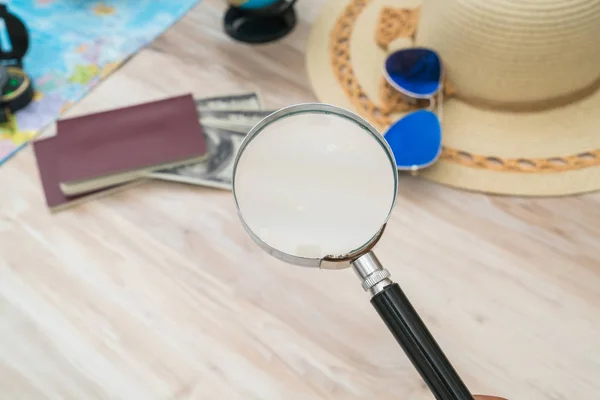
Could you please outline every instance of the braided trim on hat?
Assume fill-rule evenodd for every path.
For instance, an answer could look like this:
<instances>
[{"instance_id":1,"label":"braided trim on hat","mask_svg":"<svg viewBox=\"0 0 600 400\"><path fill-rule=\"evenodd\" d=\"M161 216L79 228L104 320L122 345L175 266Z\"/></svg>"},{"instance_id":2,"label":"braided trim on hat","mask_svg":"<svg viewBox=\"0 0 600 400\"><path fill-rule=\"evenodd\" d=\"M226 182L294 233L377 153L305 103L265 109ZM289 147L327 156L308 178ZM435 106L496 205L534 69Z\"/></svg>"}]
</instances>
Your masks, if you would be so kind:
<instances>
[{"instance_id":1,"label":"braided trim on hat","mask_svg":"<svg viewBox=\"0 0 600 400\"><path fill-rule=\"evenodd\" d=\"M394 39L401 37L410 37L414 38L419 17L420 8L410 9L399 9L387 7L384 7L380 13L377 25L376 36L376 41L379 46L385 49Z\"/></svg>"},{"instance_id":2,"label":"braided trim on hat","mask_svg":"<svg viewBox=\"0 0 600 400\"><path fill-rule=\"evenodd\" d=\"M407 112L424 106L418 103L411 104L382 78L380 85L380 94L381 106L376 105L366 94L357 79L352 67L349 48L351 32L358 16L371 0L352 0L337 20L330 34L329 51L331 67L343 91L360 114L376 126L379 130L383 130L394 121L390 114ZM600 149L595 149L584 153L546 158L504 158L491 155L480 155L444 146L440 159L469 167L500 171L527 173L551 173L581 169L594 166L600 166ZM414 37L420 9L403 9L383 8L379 16L378 25L375 35L375 42L384 49L394 40L400 37ZM449 83L445 81L444 90L446 96L452 95L454 91Z\"/></svg>"}]
</instances>

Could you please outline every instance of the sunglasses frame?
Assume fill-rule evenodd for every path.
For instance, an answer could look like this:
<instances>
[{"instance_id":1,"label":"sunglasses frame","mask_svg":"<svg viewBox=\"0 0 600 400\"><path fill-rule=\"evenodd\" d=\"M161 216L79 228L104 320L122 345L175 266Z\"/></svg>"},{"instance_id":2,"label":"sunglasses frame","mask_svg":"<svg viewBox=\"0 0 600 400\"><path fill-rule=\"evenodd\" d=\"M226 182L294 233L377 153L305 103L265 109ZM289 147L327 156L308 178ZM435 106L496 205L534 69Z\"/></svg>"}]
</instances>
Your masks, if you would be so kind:
<instances>
[{"instance_id":1,"label":"sunglasses frame","mask_svg":"<svg viewBox=\"0 0 600 400\"><path fill-rule=\"evenodd\" d=\"M443 85L445 74L442 60L439 54L433 49L422 47L412 47L397 50L391 53L386 58L386 62L389 57L398 52L410 50L425 50L434 54L438 59L440 63L440 77L436 91L427 95L416 94L396 84L390 76L387 70L385 61L383 67L383 75L389 85L409 99L421 100L425 99L429 101L429 105L426 110L433 113L438 119L440 126L441 136L443 136L443 132L441 129L443 113ZM418 166L414 165L410 167L403 167L397 166L397 170L410 171L415 172L421 169L424 169L434 164L439 158L442 152L442 145L431 162ZM419 109L407 113L398 120L394 122L394 124L411 114L424 109ZM383 136L387 133L387 129Z\"/></svg>"}]
</instances>

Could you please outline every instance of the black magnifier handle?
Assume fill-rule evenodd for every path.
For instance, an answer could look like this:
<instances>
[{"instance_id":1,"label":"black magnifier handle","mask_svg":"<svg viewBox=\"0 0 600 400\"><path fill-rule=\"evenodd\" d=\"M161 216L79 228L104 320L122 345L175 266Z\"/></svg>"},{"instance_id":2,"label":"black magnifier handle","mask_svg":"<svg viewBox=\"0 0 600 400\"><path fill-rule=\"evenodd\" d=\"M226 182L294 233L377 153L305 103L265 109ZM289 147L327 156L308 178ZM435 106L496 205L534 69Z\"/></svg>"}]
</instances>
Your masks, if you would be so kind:
<instances>
[{"instance_id":1,"label":"black magnifier handle","mask_svg":"<svg viewBox=\"0 0 600 400\"><path fill-rule=\"evenodd\" d=\"M397 283L391 282L389 272L383 268L373 253L367 253L351 263L355 271L363 283L363 289L372 293L371 303L376 310L421 376L437 400L473 400L474 398L453 367Z\"/></svg>"}]
</instances>

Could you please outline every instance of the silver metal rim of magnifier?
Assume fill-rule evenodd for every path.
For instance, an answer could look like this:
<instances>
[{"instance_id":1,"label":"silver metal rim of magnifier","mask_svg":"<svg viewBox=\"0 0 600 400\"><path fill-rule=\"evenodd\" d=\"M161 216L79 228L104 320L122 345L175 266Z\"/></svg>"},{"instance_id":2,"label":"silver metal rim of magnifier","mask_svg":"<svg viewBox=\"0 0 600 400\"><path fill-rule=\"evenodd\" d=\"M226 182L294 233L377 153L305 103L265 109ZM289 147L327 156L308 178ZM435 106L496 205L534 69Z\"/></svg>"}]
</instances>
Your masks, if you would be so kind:
<instances>
[{"instance_id":1,"label":"silver metal rim of magnifier","mask_svg":"<svg viewBox=\"0 0 600 400\"><path fill-rule=\"evenodd\" d=\"M276 111L263 119L254 126L245 137L238 151L234 162L232 176L232 189L237 213L244 228L255 243L270 255L289 264L326 269L343 269L352 266L362 282L363 289L375 294L392 282L388 279L391 274L384 268L371 251L381 237L395 205L398 189L398 177L395 159L392 151L387 142L374 126L361 117L352 112L340 107L322 103L303 103L286 107ZM382 226L369 241L359 248L343 255L327 256L322 259L300 257L283 252L270 246L261 240L246 223L241 212L236 193L236 173L239 161L246 147L266 126L280 119L301 113L318 113L331 114L345 118L360 126L377 141L387 154L394 179L394 194L390 208Z\"/></svg>"}]
</instances>

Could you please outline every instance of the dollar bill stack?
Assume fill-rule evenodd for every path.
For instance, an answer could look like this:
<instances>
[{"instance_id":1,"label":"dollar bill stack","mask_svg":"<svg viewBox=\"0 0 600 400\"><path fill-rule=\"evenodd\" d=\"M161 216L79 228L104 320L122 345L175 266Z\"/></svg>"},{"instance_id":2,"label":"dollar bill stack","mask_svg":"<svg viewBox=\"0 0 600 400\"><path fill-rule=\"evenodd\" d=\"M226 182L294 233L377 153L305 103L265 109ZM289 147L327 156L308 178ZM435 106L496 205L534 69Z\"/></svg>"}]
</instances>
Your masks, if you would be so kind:
<instances>
[{"instance_id":1,"label":"dollar bill stack","mask_svg":"<svg viewBox=\"0 0 600 400\"><path fill-rule=\"evenodd\" d=\"M257 93L245 93L232 95L196 99L196 105L207 144L208 157L199 163L153 172L148 175L152 178L227 190L231 190L232 182L233 163L242 141L245 136L253 126L265 117L273 112L273 110L263 110L261 99Z\"/></svg>"}]
</instances>

